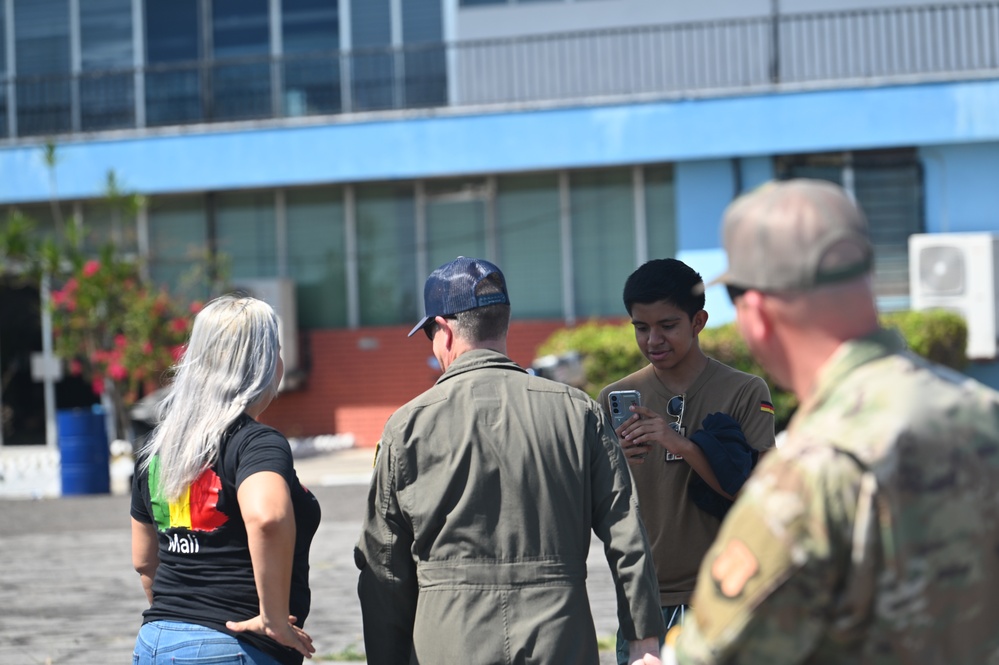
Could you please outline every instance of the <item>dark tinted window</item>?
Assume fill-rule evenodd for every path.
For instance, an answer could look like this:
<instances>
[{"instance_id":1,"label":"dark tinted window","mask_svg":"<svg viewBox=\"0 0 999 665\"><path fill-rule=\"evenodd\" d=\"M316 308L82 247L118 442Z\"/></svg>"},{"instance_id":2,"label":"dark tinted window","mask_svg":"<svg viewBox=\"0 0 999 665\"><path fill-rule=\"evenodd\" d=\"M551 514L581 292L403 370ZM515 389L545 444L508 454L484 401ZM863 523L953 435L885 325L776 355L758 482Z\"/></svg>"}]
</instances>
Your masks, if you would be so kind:
<instances>
[{"instance_id":1,"label":"dark tinted window","mask_svg":"<svg viewBox=\"0 0 999 665\"><path fill-rule=\"evenodd\" d=\"M19 75L34 75L68 73L70 68L69 21L68 0L15 0L14 6L16 39L16 61Z\"/></svg>"},{"instance_id":2,"label":"dark tinted window","mask_svg":"<svg viewBox=\"0 0 999 665\"><path fill-rule=\"evenodd\" d=\"M163 63L199 59L199 9L197 0L146 0L145 13L147 63Z\"/></svg>"},{"instance_id":3,"label":"dark tinted window","mask_svg":"<svg viewBox=\"0 0 999 665\"><path fill-rule=\"evenodd\" d=\"M295 53L324 50L334 50L339 48L339 17L337 0L282 0L283 27L283 50L287 53Z\"/></svg>"},{"instance_id":4,"label":"dark tinted window","mask_svg":"<svg viewBox=\"0 0 999 665\"><path fill-rule=\"evenodd\" d=\"M79 80L80 117L81 129L92 130L131 126L134 122L134 81L131 69L133 62L132 23L132 0L87 0L79 4L80 24L81 60L84 75Z\"/></svg>"},{"instance_id":5,"label":"dark tinted window","mask_svg":"<svg viewBox=\"0 0 999 665\"><path fill-rule=\"evenodd\" d=\"M6 75L6 33L5 12L0 11L0 75Z\"/></svg>"},{"instance_id":6,"label":"dark tinted window","mask_svg":"<svg viewBox=\"0 0 999 665\"><path fill-rule=\"evenodd\" d=\"M340 47L339 33L340 23L337 0L282 0L283 51L288 55L283 61L284 67L283 79L284 89L282 97L284 115L289 116L338 112L341 108L341 61L337 52Z\"/></svg>"},{"instance_id":7,"label":"dark tinted window","mask_svg":"<svg viewBox=\"0 0 999 665\"><path fill-rule=\"evenodd\" d=\"M131 0L87 0L80 3L80 29L82 65L83 71L127 68L132 65L132 41Z\"/></svg>"},{"instance_id":8,"label":"dark tinted window","mask_svg":"<svg viewBox=\"0 0 999 665\"><path fill-rule=\"evenodd\" d=\"M391 44L391 13L389 0L351 0L351 24L352 44L354 48L370 46L387 46Z\"/></svg>"},{"instance_id":9,"label":"dark tinted window","mask_svg":"<svg viewBox=\"0 0 999 665\"><path fill-rule=\"evenodd\" d=\"M0 12L0 77L6 76L6 44L5 37L6 33L4 12ZM8 128L8 122L6 98L6 85L0 85L0 137L6 137Z\"/></svg>"},{"instance_id":10,"label":"dark tinted window","mask_svg":"<svg viewBox=\"0 0 999 665\"><path fill-rule=\"evenodd\" d=\"M441 10L441 0L410 0L402 4L402 28L403 42L407 44L421 42L441 42L443 32Z\"/></svg>"},{"instance_id":11,"label":"dark tinted window","mask_svg":"<svg viewBox=\"0 0 999 665\"><path fill-rule=\"evenodd\" d=\"M68 0L16 0L14 4L14 19L16 64L18 77L16 87L18 130L21 135L41 135L65 132L72 128L72 101L69 77L70 64Z\"/></svg>"},{"instance_id":12,"label":"dark tinted window","mask_svg":"<svg viewBox=\"0 0 999 665\"><path fill-rule=\"evenodd\" d=\"M147 64L156 65L198 60L201 52L199 0L145 0L145 16ZM199 70L195 67L161 67L148 69L145 76L146 96L146 120L149 125L177 124L198 121L204 118L201 95L202 89Z\"/></svg>"},{"instance_id":13,"label":"dark tinted window","mask_svg":"<svg viewBox=\"0 0 999 665\"><path fill-rule=\"evenodd\" d=\"M269 53L269 12L267 0L213 0L212 6L213 16L213 50L216 58L235 57L246 55L265 55Z\"/></svg>"}]
</instances>

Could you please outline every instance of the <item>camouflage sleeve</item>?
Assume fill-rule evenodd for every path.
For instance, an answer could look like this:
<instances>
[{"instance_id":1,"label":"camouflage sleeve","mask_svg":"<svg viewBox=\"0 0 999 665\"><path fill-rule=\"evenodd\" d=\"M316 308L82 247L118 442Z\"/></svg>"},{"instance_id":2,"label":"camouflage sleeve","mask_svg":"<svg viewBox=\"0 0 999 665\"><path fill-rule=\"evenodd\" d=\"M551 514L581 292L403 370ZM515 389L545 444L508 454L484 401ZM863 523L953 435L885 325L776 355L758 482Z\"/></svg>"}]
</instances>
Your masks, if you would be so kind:
<instances>
[{"instance_id":1,"label":"camouflage sleeve","mask_svg":"<svg viewBox=\"0 0 999 665\"><path fill-rule=\"evenodd\" d=\"M849 567L852 524L862 472L853 460L828 448L822 447L791 453L780 449L766 458L751 478L725 520L721 532L702 562L689 617L676 644L679 664L748 663L798 663L806 661L827 630L838 601L836 596Z\"/></svg>"}]
</instances>

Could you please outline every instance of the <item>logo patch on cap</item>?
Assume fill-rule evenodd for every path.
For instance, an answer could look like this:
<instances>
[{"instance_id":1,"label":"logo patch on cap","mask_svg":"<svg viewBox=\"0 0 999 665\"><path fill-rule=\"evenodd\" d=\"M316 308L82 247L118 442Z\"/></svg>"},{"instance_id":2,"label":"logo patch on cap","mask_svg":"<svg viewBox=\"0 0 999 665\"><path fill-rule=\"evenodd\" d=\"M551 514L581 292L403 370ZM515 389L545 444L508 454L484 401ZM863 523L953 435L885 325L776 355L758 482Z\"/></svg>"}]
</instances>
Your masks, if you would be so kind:
<instances>
[{"instance_id":1,"label":"logo patch on cap","mask_svg":"<svg viewBox=\"0 0 999 665\"><path fill-rule=\"evenodd\" d=\"M479 307L484 307L489 305L502 304L508 303L508 298L505 293L494 293L492 294L488 294L476 297L476 302Z\"/></svg>"},{"instance_id":2,"label":"logo patch on cap","mask_svg":"<svg viewBox=\"0 0 999 665\"><path fill-rule=\"evenodd\" d=\"M729 598L736 598L741 594L749 580L759 572L759 563L752 551L741 540L731 539L721 554L716 557L711 567L712 578L721 594Z\"/></svg>"}]
</instances>

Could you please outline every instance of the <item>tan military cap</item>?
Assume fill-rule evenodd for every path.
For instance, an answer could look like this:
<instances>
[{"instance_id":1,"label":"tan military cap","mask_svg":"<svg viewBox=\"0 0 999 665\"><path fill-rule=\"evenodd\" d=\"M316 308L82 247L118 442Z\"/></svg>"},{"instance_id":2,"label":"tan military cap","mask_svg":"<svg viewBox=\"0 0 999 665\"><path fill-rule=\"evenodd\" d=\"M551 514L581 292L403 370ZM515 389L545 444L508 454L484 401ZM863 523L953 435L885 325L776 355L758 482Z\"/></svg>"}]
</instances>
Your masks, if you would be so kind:
<instances>
[{"instance_id":1,"label":"tan military cap","mask_svg":"<svg viewBox=\"0 0 999 665\"><path fill-rule=\"evenodd\" d=\"M869 272L873 264L873 251L864 214L841 187L826 181L806 179L768 183L736 199L725 211L722 230L724 247L729 263L727 271L709 284L721 283L740 288L772 292L805 291L822 285L848 280Z\"/></svg>"}]
</instances>

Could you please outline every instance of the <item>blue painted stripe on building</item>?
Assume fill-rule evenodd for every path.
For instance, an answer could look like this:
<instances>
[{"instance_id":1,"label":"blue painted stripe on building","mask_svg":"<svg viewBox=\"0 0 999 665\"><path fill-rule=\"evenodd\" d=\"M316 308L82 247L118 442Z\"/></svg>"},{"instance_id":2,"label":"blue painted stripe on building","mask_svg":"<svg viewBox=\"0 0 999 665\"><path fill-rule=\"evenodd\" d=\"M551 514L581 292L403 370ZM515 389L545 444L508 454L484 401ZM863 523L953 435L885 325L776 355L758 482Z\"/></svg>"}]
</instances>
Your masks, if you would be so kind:
<instances>
[{"instance_id":1,"label":"blue painted stripe on building","mask_svg":"<svg viewBox=\"0 0 999 665\"><path fill-rule=\"evenodd\" d=\"M917 146L999 140L999 80L986 80L905 86L809 92L497 114L423 117L314 126L218 131L63 144L56 179L61 198L99 197L107 170L114 169L127 187L149 194L338 182L349 182L692 160L896 146ZM15 146L0 150L0 203L46 200L50 194L50 180L37 146Z\"/></svg>"}]
</instances>

